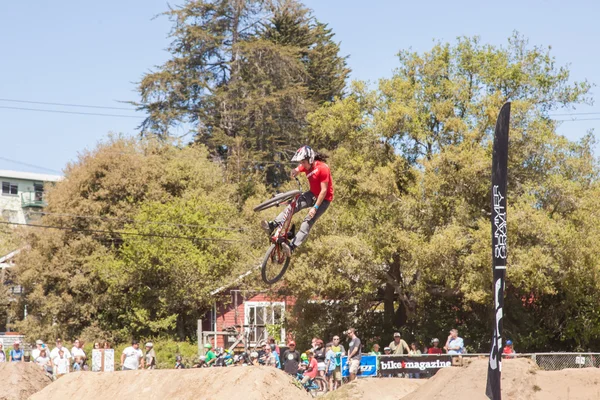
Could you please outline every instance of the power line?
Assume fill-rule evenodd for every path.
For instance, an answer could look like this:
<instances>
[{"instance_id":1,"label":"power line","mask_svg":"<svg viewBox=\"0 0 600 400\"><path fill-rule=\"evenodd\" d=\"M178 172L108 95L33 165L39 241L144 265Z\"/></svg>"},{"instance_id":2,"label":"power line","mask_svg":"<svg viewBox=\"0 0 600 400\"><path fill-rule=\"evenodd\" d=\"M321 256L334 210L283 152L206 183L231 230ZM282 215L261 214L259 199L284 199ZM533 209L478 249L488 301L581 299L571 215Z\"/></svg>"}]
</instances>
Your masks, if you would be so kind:
<instances>
[{"instance_id":1,"label":"power line","mask_svg":"<svg viewBox=\"0 0 600 400\"><path fill-rule=\"evenodd\" d=\"M139 221L131 219L100 216L86 215L81 215L62 213L54 213L46 212L30 211L29 214L43 215L47 215L60 217L64 217L88 219L98 219L106 221L112 221L137 224L156 225L183 227L206 228L219 230L238 231L243 231L248 230L245 228L227 227L193 224L185 224L156 221Z\"/></svg>"},{"instance_id":2,"label":"power line","mask_svg":"<svg viewBox=\"0 0 600 400\"><path fill-rule=\"evenodd\" d=\"M41 225L35 224L0 221L0 224L21 226L63 230L76 232L99 233L103 233L125 235L144 237L154 237L172 239L183 239L193 241L210 241L233 242L243 242L246 240L236 239L208 238L201 238L189 236L167 235L144 233L114 231L94 229L82 229L78 228L49 225Z\"/></svg>"},{"instance_id":3,"label":"power line","mask_svg":"<svg viewBox=\"0 0 600 400\"><path fill-rule=\"evenodd\" d=\"M10 159L4 157L0 157L0 160L22 165L37 169L49 171L62 174L62 172L57 170L52 169L31 164L26 163Z\"/></svg>"},{"instance_id":4,"label":"power line","mask_svg":"<svg viewBox=\"0 0 600 400\"><path fill-rule=\"evenodd\" d=\"M6 99L0 98L0 101L7 102L11 102L32 104L53 105L55 106L72 107L90 108L103 109L124 110L135 111L135 108L119 107L104 106L90 105L77 104L61 103L48 102L36 101L22 100L10 99Z\"/></svg>"},{"instance_id":5,"label":"power line","mask_svg":"<svg viewBox=\"0 0 600 400\"><path fill-rule=\"evenodd\" d=\"M600 116L599 118L586 118L568 119L556 119L553 121L560 122L569 122L588 121L595 121L600 120Z\"/></svg>"},{"instance_id":6,"label":"power line","mask_svg":"<svg viewBox=\"0 0 600 400\"><path fill-rule=\"evenodd\" d=\"M569 116L588 115L599 115L600 113L600 112L576 112L574 113L555 113L549 114L547 115L551 117L560 116Z\"/></svg>"},{"instance_id":7,"label":"power line","mask_svg":"<svg viewBox=\"0 0 600 400\"><path fill-rule=\"evenodd\" d=\"M0 106L0 108L4 109L8 109L26 111L32 111L53 113L72 114L98 116L112 117L131 118L141 119L145 117L138 116L117 114L94 113L84 112L70 111L58 110L40 109L20 107L4 106Z\"/></svg>"}]
</instances>

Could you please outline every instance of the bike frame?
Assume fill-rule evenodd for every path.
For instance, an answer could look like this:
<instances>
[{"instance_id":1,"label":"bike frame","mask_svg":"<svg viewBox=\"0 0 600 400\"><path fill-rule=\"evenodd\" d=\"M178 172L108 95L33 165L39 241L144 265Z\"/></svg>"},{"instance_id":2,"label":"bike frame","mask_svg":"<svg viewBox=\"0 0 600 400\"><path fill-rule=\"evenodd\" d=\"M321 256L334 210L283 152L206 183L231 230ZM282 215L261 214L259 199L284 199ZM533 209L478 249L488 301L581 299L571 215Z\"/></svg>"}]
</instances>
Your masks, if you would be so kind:
<instances>
[{"instance_id":1,"label":"bike frame","mask_svg":"<svg viewBox=\"0 0 600 400\"><path fill-rule=\"evenodd\" d=\"M271 236L271 242L277 244L274 252L272 257L277 259L279 263L283 262L285 258L282 253L280 245L284 241L288 241L288 232L291 225L293 216L296 210L299 197L302 195L302 187L298 178L296 177L297 182L301 193L297 194L289 203L284 211L284 222L281 227L277 228L274 232L273 236Z\"/></svg>"}]
</instances>

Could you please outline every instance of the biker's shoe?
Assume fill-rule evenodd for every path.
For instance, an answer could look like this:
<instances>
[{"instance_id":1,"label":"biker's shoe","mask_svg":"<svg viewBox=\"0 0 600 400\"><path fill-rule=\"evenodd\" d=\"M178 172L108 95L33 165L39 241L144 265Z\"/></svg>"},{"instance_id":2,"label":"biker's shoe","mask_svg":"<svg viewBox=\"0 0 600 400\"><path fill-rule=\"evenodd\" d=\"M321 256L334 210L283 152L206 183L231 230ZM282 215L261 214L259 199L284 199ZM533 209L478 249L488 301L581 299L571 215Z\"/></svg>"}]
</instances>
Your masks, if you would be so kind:
<instances>
[{"instance_id":1,"label":"biker's shoe","mask_svg":"<svg viewBox=\"0 0 600 400\"><path fill-rule=\"evenodd\" d=\"M280 244L283 251L286 255L287 257L291 257L292 254L295 247L291 244L289 244L285 242L284 242Z\"/></svg>"},{"instance_id":2,"label":"biker's shoe","mask_svg":"<svg viewBox=\"0 0 600 400\"><path fill-rule=\"evenodd\" d=\"M269 235L271 235L274 230L276 229L277 225L275 222L271 221L270 221L265 220L261 221L261 228Z\"/></svg>"}]
</instances>

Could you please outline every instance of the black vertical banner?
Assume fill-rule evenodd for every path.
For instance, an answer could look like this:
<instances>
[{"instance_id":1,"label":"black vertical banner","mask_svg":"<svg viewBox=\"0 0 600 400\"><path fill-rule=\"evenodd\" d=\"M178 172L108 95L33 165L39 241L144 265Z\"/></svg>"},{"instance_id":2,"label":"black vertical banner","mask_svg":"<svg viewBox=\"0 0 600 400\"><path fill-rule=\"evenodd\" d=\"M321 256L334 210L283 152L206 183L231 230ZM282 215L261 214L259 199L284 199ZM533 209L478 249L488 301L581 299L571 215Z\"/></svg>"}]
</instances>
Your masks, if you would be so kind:
<instances>
[{"instance_id":1,"label":"black vertical banner","mask_svg":"<svg viewBox=\"0 0 600 400\"><path fill-rule=\"evenodd\" d=\"M495 314L492 344L489 361L486 390L486 395L492 400L501 400L501 367L503 316L505 279L507 255L507 204L506 200L509 120L510 122L510 103L505 103L499 114L495 130L493 149L491 189L492 209L491 223L492 227L493 277L494 310Z\"/></svg>"}]
</instances>

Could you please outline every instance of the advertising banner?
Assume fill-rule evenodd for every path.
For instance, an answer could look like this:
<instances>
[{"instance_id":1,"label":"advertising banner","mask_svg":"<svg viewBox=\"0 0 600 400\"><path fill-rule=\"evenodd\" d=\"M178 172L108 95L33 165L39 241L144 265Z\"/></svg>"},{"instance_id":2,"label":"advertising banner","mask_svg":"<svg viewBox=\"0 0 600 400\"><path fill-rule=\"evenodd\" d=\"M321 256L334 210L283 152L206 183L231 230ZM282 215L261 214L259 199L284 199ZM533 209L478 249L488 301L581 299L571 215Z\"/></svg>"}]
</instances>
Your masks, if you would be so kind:
<instances>
[{"instance_id":1,"label":"advertising banner","mask_svg":"<svg viewBox=\"0 0 600 400\"><path fill-rule=\"evenodd\" d=\"M442 368L451 367L452 365L452 356L436 355L424 355L422 356L380 356L380 361L379 370L382 375L394 375L402 373L418 373L429 372L433 374Z\"/></svg>"},{"instance_id":2,"label":"advertising banner","mask_svg":"<svg viewBox=\"0 0 600 400\"><path fill-rule=\"evenodd\" d=\"M373 377L377 376L377 356L366 356L362 355L360 365L357 377ZM348 357L342 357L342 362L341 366L342 370L342 377L349 377L349 368Z\"/></svg>"}]
</instances>

